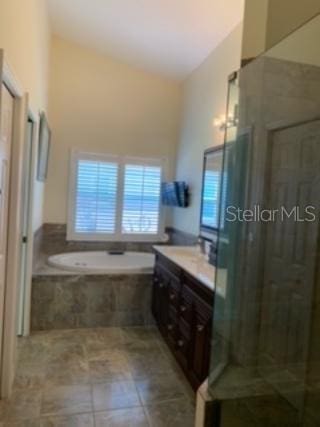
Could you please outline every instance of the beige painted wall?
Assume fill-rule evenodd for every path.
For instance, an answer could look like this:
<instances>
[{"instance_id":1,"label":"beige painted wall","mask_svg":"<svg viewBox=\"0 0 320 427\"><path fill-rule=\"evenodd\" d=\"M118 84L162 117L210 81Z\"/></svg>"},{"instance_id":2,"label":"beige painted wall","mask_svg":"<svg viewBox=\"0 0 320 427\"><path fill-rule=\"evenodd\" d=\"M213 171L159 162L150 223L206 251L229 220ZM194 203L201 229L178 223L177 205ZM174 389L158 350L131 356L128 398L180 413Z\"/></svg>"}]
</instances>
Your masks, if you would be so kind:
<instances>
[{"instance_id":1,"label":"beige painted wall","mask_svg":"<svg viewBox=\"0 0 320 427\"><path fill-rule=\"evenodd\" d=\"M242 58L244 59L258 56L259 55L279 42L286 36L320 12L320 4L319 0L258 0L246 0L245 6L244 23L242 50Z\"/></svg>"},{"instance_id":2,"label":"beige painted wall","mask_svg":"<svg viewBox=\"0 0 320 427\"><path fill-rule=\"evenodd\" d=\"M247 59L258 56L262 52L265 50L266 44L267 21L269 0L246 0L245 5L243 28L242 59Z\"/></svg>"},{"instance_id":3,"label":"beige painted wall","mask_svg":"<svg viewBox=\"0 0 320 427\"><path fill-rule=\"evenodd\" d=\"M67 208L69 160L70 150L75 147L86 151L135 156L167 157L169 161L169 175L173 175L180 117L181 85L177 83L137 69L67 41L54 37L52 47L49 106L51 123L54 130L45 201L45 222L66 223Z\"/></svg>"},{"instance_id":4,"label":"beige painted wall","mask_svg":"<svg viewBox=\"0 0 320 427\"><path fill-rule=\"evenodd\" d=\"M25 1L17 0L0 0L0 48L4 49L6 57L12 69L23 88L29 94L32 107L36 112L47 108L47 97L49 54L50 36L49 25L46 7L46 2L42 0L29 0ZM43 197L44 185L37 182L35 186L34 215L34 228L37 229L42 223Z\"/></svg>"},{"instance_id":5,"label":"beige painted wall","mask_svg":"<svg viewBox=\"0 0 320 427\"><path fill-rule=\"evenodd\" d=\"M275 46L267 51L266 56L284 60L318 66L320 66L320 48L319 44L320 36L320 15L318 15Z\"/></svg>"},{"instance_id":6,"label":"beige painted wall","mask_svg":"<svg viewBox=\"0 0 320 427\"><path fill-rule=\"evenodd\" d=\"M268 49L277 43L284 37L318 13L320 13L320 4L319 0L269 0L268 15L267 30L266 45Z\"/></svg>"},{"instance_id":7,"label":"beige painted wall","mask_svg":"<svg viewBox=\"0 0 320 427\"><path fill-rule=\"evenodd\" d=\"M177 170L176 175L177 179L186 181L191 186L191 205L188 209L174 208L173 225L180 230L195 234L199 234L200 202L201 198L203 155L205 149L223 143L223 133L213 126L213 119L225 113L228 81L228 76L240 67L242 24L239 24L228 36L211 54L201 66L191 74L184 83L183 92L183 111L180 141L177 158Z\"/></svg>"}]
</instances>

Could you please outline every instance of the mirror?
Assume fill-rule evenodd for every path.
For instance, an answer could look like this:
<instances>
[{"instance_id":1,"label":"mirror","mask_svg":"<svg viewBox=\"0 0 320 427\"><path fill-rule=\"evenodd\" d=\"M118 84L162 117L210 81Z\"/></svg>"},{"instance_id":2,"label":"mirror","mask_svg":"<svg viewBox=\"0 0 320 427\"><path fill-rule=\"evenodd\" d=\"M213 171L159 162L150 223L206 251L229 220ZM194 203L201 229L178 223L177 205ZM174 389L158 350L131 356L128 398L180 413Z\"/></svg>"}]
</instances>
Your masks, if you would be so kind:
<instances>
[{"instance_id":1,"label":"mirror","mask_svg":"<svg viewBox=\"0 0 320 427\"><path fill-rule=\"evenodd\" d=\"M206 150L204 154L202 189L201 203L200 226L200 236L207 238L212 239L213 235L217 232L219 223L220 202L220 198L222 187L223 148L223 146L218 146L218 147Z\"/></svg>"}]
</instances>

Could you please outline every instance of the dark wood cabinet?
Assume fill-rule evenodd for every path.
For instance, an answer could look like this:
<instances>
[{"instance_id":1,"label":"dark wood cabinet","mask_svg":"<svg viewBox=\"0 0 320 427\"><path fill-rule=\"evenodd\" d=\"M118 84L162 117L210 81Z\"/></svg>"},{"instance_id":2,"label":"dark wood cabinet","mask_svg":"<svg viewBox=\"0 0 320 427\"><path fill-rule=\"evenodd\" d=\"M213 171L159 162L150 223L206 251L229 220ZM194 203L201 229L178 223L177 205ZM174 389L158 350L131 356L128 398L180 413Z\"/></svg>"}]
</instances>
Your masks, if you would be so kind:
<instances>
[{"instance_id":1,"label":"dark wood cabinet","mask_svg":"<svg viewBox=\"0 0 320 427\"><path fill-rule=\"evenodd\" d=\"M207 377L209 372L210 350L213 310L214 292L191 276L182 269L161 254L156 253L156 262L153 283L152 311L160 331L175 357L184 371L192 386L196 390Z\"/></svg>"}]
</instances>

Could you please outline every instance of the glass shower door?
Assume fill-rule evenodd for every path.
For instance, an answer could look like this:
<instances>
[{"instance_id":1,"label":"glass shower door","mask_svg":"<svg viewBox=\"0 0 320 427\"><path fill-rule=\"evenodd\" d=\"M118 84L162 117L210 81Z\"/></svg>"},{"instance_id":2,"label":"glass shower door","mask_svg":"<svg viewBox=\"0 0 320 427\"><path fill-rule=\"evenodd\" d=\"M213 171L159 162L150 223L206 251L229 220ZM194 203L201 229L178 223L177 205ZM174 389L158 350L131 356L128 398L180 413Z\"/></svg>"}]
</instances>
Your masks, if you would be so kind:
<instances>
[{"instance_id":1,"label":"glass shower door","mask_svg":"<svg viewBox=\"0 0 320 427\"><path fill-rule=\"evenodd\" d=\"M226 207L220 216L211 363L209 382L210 393L220 404L220 425L225 426L251 425L268 426L315 426L320 424L319 395L320 363L320 349L318 332L320 328L320 281L318 277L320 231L320 51L317 43L311 44L320 37L320 17L316 17L262 56L254 60L239 72L237 78L229 81L228 119L225 134L224 167Z\"/></svg>"}]
</instances>

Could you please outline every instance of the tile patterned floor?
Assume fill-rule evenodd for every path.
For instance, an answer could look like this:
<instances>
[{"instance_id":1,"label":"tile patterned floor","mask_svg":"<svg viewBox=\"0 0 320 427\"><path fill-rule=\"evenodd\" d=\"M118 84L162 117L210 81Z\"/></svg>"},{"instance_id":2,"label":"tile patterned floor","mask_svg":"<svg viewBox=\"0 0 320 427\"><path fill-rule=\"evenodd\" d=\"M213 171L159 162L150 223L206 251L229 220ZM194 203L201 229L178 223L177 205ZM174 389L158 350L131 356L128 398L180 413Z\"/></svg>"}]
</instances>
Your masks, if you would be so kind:
<instances>
[{"instance_id":1,"label":"tile patterned floor","mask_svg":"<svg viewBox=\"0 0 320 427\"><path fill-rule=\"evenodd\" d=\"M115 328L54 331L33 334L31 337L20 339L18 367L14 387L14 392L10 400L1 402L0 409L0 427L164 427L190 427L194 425L194 394L161 338L156 328L142 328Z\"/></svg>"}]
</instances>

